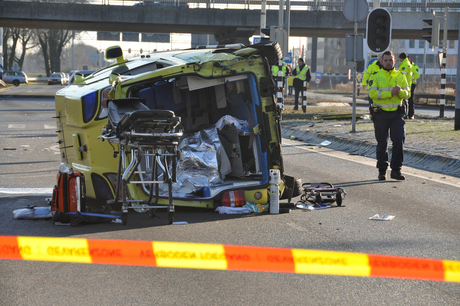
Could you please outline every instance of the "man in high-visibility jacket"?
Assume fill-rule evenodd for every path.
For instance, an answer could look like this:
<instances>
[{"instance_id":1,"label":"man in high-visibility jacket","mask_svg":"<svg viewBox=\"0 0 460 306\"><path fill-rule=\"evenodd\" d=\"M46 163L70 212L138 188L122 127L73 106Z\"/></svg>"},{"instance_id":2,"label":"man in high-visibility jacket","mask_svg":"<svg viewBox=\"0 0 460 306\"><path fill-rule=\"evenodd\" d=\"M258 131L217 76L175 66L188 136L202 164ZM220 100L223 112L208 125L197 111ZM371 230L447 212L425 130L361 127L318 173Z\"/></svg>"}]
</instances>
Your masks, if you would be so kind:
<instances>
[{"instance_id":1,"label":"man in high-visibility jacket","mask_svg":"<svg viewBox=\"0 0 460 306\"><path fill-rule=\"evenodd\" d=\"M307 83L307 89L308 87L308 83L311 79L311 75L310 68L308 65L306 65L303 58L299 58L298 61L298 66L293 70L292 74L294 77L293 84L295 92L295 99L294 104L295 102L294 110L298 110L299 101L298 101L300 92L303 96L303 84L305 80Z\"/></svg>"},{"instance_id":2,"label":"man in high-visibility jacket","mask_svg":"<svg viewBox=\"0 0 460 306\"><path fill-rule=\"evenodd\" d=\"M371 60L366 70L363 75L363 79L362 83L368 90L369 88L368 84L371 76L377 72L382 68L378 59L374 59L374 61ZM368 95L369 109L372 116L373 111L372 104L372 99Z\"/></svg>"},{"instance_id":3,"label":"man in high-visibility jacket","mask_svg":"<svg viewBox=\"0 0 460 306\"><path fill-rule=\"evenodd\" d=\"M376 158L377 156L377 167L379 170L378 180L385 180L388 166L388 136L390 136L393 145L392 150L392 156L390 164L391 169L391 178L398 180L404 180L405 178L401 173L401 168L403 164L403 146L405 139L405 123L403 119L405 112L403 108L403 100L409 98L410 92L410 88L404 74L394 68L395 60L393 52L389 51L385 51L382 55L380 60L383 68L379 71L371 76L369 82L369 95L373 102L374 114L372 115L377 143Z\"/></svg>"},{"instance_id":4,"label":"man in high-visibility jacket","mask_svg":"<svg viewBox=\"0 0 460 306\"><path fill-rule=\"evenodd\" d=\"M400 63L399 68L398 70L406 76L406 79L410 87L412 83L412 66L409 60L408 54L403 52L399 55ZM407 112L409 107L408 106L408 102L406 99L404 102L406 106L406 113L404 117L405 119L409 117L408 116Z\"/></svg>"},{"instance_id":5,"label":"man in high-visibility jacket","mask_svg":"<svg viewBox=\"0 0 460 306\"><path fill-rule=\"evenodd\" d=\"M289 70L286 64L283 60L281 68L283 80L282 87L284 88L286 79L289 74ZM274 65L273 65L271 69L272 73L272 77L275 82L276 86L278 87L277 79L279 70L280 70L278 64Z\"/></svg>"},{"instance_id":6,"label":"man in high-visibility jacket","mask_svg":"<svg viewBox=\"0 0 460 306\"><path fill-rule=\"evenodd\" d=\"M417 81L420 77L419 67L413 62L411 62L412 66L412 78L411 91L411 95L408 101L408 119L414 119L415 110L414 105L414 98Z\"/></svg>"},{"instance_id":7,"label":"man in high-visibility jacket","mask_svg":"<svg viewBox=\"0 0 460 306\"><path fill-rule=\"evenodd\" d=\"M362 85L366 87L366 88L368 87L368 83L370 76L379 70L380 70L379 62L378 59L375 58L370 60L367 68L363 75Z\"/></svg>"},{"instance_id":8,"label":"man in high-visibility jacket","mask_svg":"<svg viewBox=\"0 0 460 306\"><path fill-rule=\"evenodd\" d=\"M282 65L282 72L283 78L288 76L289 72L289 71L285 62L283 60ZM279 70L279 66L277 65L273 65L271 69L273 78L276 78L278 75Z\"/></svg>"}]
</instances>

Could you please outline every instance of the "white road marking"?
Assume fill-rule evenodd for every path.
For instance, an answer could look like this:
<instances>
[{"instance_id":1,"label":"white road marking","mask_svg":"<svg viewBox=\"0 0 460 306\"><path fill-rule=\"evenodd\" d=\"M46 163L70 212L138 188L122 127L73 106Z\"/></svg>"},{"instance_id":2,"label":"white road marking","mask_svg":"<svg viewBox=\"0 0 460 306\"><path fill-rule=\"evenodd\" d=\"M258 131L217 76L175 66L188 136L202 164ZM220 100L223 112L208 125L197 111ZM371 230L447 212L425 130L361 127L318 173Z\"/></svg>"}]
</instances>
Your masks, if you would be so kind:
<instances>
[{"instance_id":1,"label":"white road marking","mask_svg":"<svg viewBox=\"0 0 460 306\"><path fill-rule=\"evenodd\" d=\"M54 188L0 188L0 194L17 195L52 195L53 189Z\"/></svg>"},{"instance_id":2,"label":"white road marking","mask_svg":"<svg viewBox=\"0 0 460 306\"><path fill-rule=\"evenodd\" d=\"M8 129L25 129L26 125L24 124L9 124L8 127Z\"/></svg>"},{"instance_id":3,"label":"white road marking","mask_svg":"<svg viewBox=\"0 0 460 306\"><path fill-rule=\"evenodd\" d=\"M26 127L26 125L24 124L8 124L8 129L25 129ZM56 125L44 124L44 129L47 130L57 130L57 126Z\"/></svg>"}]
</instances>

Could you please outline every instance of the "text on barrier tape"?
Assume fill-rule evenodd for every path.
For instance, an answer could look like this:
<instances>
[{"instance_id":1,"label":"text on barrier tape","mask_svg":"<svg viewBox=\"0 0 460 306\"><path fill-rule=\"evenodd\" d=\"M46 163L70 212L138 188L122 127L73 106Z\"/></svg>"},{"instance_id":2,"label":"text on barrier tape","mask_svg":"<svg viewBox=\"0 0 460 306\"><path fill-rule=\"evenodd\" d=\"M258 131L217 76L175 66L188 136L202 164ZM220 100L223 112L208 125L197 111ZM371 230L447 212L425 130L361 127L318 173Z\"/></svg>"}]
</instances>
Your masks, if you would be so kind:
<instances>
[{"instance_id":1,"label":"text on barrier tape","mask_svg":"<svg viewBox=\"0 0 460 306\"><path fill-rule=\"evenodd\" d=\"M294 273L396 278L429 280L455 282L460 282L460 261L454 261L342 252L298 249L191 243L148 241L135 241L92 239L36 237L16 236L0 236L0 259L43 261L144 266L175 268L206 269Z\"/></svg>"}]
</instances>

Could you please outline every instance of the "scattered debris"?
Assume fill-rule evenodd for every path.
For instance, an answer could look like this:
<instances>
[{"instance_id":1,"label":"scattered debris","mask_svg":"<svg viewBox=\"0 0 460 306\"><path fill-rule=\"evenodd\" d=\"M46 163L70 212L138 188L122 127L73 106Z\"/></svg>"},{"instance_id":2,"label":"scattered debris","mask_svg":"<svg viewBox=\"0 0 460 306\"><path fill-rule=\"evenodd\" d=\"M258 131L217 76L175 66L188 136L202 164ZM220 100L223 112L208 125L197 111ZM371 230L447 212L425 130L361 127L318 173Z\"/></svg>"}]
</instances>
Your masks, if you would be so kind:
<instances>
[{"instance_id":1,"label":"scattered debris","mask_svg":"<svg viewBox=\"0 0 460 306\"><path fill-rule=\"evenodd\" d=\"M389 221L395 218L395 216L391 215L387 215L379 216L379 214L375 214L374 216L368 218L371 220L384 221Z\"/></svg>"}]
</instances>

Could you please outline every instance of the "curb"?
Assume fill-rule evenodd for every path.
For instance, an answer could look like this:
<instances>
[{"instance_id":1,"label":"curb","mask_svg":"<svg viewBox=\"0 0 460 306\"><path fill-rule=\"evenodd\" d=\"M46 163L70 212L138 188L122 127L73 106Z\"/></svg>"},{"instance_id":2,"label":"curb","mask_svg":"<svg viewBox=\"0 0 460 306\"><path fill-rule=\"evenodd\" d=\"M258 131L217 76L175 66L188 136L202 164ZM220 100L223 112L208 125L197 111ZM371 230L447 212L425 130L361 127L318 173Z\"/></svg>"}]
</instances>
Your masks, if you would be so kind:
<instances>
[{"instance_id":1,"label":"curb","mask_svg":"<svg viewBox=\"0 0 460 306\"><path fill-rule=\"evenodd\" d=\"M282 128L282 137L288 139L292 136L297 137L297 140L314 145L318 145L325 140L332 142L328 147L335 150L347 152L351 155L358 155L375 158L376 145L365 142L350 140L335 136L328 136L307 131L301 131L290 128ZM408 150L404 150L404 165L423 170L438 173L444 174L456 177L460 177L460 160ZM389 150L389 159L391 159L391 150Z\"/></svg>"}]
</instances>

